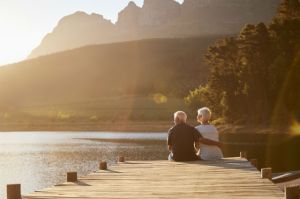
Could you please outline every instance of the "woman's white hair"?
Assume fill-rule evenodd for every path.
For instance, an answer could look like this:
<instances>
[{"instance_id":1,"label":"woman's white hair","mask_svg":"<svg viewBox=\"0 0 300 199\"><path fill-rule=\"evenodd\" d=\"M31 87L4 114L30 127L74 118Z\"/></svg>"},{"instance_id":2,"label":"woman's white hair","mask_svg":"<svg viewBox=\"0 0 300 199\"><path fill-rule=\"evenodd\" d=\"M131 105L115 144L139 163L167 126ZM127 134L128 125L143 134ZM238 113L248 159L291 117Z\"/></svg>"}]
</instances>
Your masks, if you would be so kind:
<instances>
[{"instance_id":1,"label":"woman's white hair","mask_svg":"<svg viewBox=\"0 0 300 199\"><path fill-rule=\"evenodd\" d=\"M211 110L209 108L205 107L201 108L198 110L198 117L200 117L204 120L209 121L211 118Z\"/></svg>"},{"instance_id":2,"label":"woman's white hair","mask_svg":"<svg viewBox=\"0 0 300 199\"><path fill-rule=\"evenodd\" d=\"M174 113L174 119L175 121L184 122L185 123L187 119L187 114L185 112L181 111L178 111Z\"/></svg>"}]
</instances>

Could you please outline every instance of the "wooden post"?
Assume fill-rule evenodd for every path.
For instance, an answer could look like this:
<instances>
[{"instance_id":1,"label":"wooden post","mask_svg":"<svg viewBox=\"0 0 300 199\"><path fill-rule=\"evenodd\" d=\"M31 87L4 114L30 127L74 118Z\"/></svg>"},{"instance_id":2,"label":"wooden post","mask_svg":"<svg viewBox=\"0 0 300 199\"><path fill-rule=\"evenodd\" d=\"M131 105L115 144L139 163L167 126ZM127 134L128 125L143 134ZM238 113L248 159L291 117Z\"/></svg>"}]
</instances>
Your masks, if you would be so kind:
<instances>
[{"instance_id":1,"label":"wooden post","mask_svg":"<svg viewBox=\"0 0 300 199\"><path fill-rule=\"evenodd\" d=\"M100 170L107 170L107 162L105 161L101 161L99 167Z\"/></svg>"},{"instance_id":2,"label":"wooden post","mask_svg":"<svg viewBox=\"0 0 300 199\"><path fill-rule=\"evenodd\" d=\"M300 186L287 186L289 187L285 187L285 198L288 199L299 199L300 197Z\"/></svg>"},{"instance_id":3,"label":"wooden post","mask_svg":"<svg viewBox=\"0 0 300 199\"><path fill-rule=\"evenodd\" d=\"M7 185L7 199L19 199L23 198L21 196L21 185L19 184L11 184Z\"/></svg>"},{"instance_id":4,"label":"wooden post","mask_svg":"<svg viewBox=\"0 0 300 199\"><path fill-rule=\"evenodd\" d=\"M67 182L77 182L78 181L77 176L77 172L68 172L67 175Z\"/></svg>"},{"instance_id":5,"label":"wooden post","mask_svg":"<svg viewBox=\"0 0 300 199\"><path fill-rule=\"evenodd\" d=\"M125 157L123 156L119 156L118 158L118 162L125 162Z\"/></svg>"},{"instance_id":6,"label":"wooden post","mask_svg":"<svg viewBox=\"0 0 300 199\"><path fill-rule=\"evenodd\" d=\"M250 161L251 165L254 165L252 166L257 167L258 164L257 159L251 159Z\"/></svg>"},{"instance_id":7,"label":"wooden post","mask_svg":"<svg viewBox=\"0 0 300 199\"><path fill-rule=\"evenodd\" d=\"M240 158L244 158L247 159L247 152L243 151L241 151L240 154Z\"/></svg>"},{"instance_id":8,"label":"wooden post","mask_svg":"<svg viewBox=\"0 0 300 199\"><path fill-rule=\"evenodd\" d=\"M261 178L267 178L271 180L272 178L272 168L262 168L261 171Z\"/></svg>"}]
</instances>

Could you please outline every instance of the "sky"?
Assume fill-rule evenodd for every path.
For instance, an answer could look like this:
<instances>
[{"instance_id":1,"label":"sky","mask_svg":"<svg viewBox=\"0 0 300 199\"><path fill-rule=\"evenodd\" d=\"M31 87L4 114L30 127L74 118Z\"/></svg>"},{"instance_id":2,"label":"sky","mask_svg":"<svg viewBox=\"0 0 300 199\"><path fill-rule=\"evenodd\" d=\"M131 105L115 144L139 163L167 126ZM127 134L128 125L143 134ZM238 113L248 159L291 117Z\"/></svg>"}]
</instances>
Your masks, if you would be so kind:
<instances>
[{"instance_id":1,"label":"sky","mask_svg":"<svg viewBox=\"0 0 300 199\"><path fill-rule=\"evenodd\" d=\"M61 18L77 11L83 11L89 14L93 13L102 14L105 18L114 22L117 20L118 12L128 5L130 0L0 0L0 66L20 61L26 59L26 58L34 48L38 46L43 38L47 33L51 32ZM143 0L131 0L141 7L143 4ZM182 4L183 0L175 0Z\"/></svg>"}]
</instances>

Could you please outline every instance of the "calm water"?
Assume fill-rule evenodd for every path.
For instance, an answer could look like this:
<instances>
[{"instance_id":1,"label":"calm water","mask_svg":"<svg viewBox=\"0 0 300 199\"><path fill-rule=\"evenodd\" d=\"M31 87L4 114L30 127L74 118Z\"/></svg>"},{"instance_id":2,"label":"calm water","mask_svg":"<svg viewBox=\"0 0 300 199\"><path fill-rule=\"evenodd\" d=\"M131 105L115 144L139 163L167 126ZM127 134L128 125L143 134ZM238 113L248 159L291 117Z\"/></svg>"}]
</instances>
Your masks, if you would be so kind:
<instances>
[{"instance_id":1,"label":"calm water","mask_svg":"<svg viewBox=\"0 0 300 199\"><path fill-rule=\"evenodd\" d=\"M91 132L73 133L60 132L54 133L41 132L29 133L31 132L19 133L0 133L0 199L4 199L6 192L6 184L22 183L22 193L28 193L66 181L66 173L69 171L76 171L81 175L85 175L98 169L98 165L101 160L106 160L110 164L116 164L116 159L119 154L124 156L130 160L145 160L166 159L168 153L166 149L166 143L167 133L129 133ZM220 140L225 144L222 149L225 156L238 156L241 150L248 151L248 158L258 158L259 168L271 166L274 172L280 172L296 170L300 170L300 136L291 136L280 134L221 134Z\"/></svg>"},{"instance_id":2,"label":"calm water","mask_svg":"<svg viewBox=\"0 0 300 199\"><path fill-rule=\"evenodd\" d=\"M28 193L66 181L65 180L66 172L71 171L76 171L81 175L85 175L93 171L97 170L99 161L102 160L107 160L109 164L115 164L118 154L125 155L127 159L134 160L144 160L165 159L168 153L164 141L167 137L167 133L106 133L102 132L98 133L94 132L71 133L46 133L48 132L22 133L0 133L0 199L6 198L6 184L17 183L22 183L22 193ZM113 139L109 141L92 141L87 139Z\"/></svg>"}]
</instances>

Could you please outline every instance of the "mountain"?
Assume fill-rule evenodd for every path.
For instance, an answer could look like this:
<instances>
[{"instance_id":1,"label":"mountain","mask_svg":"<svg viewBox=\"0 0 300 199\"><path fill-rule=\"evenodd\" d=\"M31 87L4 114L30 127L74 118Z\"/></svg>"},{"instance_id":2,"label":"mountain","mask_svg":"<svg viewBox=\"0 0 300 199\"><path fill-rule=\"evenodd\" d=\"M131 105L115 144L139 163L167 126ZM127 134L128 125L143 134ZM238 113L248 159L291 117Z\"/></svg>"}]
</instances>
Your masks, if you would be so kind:
<instances>
[{"instance_id":1,"label":"mountain","mask_svg":"<svg viewBox=\"0 0 300 199\"><path fill-rule=\"evenodd\" d=\"M47 34L43 40L40 46L33 50L30 58L48 54L59 51L62 51L91 44L99 43L103 43L115 40L114 36L115 26L109 20L104 19L102 15L94 14L89 15L83 12L77 12L73 14L65 17L60 20L57 26L52 33Z\"/></svg>"},{"instance_id":2,"label":"mountain","mask_svg":"<svg viewBox=\"0 0 300 199\"><path fill-rule=\"evenodd\" d=\"M133 2L129 2L128 6L123 10L119 12L118 16L119 20L117 22L117 26L122 29L130 28L130 30L131 30L137 26L139 22L139 17L141 13L141 9Z\"/></svg>"},{"instance_id":3,"label":"mountain","mask_svg":"<svg viewBox=\"0 0 300 199\"><path fill-rule=\"evenodd\" d=\"M186 0L181 4L173 0L144 0L143 7L138 7L134 2L130 2L127 7L119 13L118 20L115 25L98 14L93 14L89 15L82 12L77 12L62 19L50 34L45 36L40 45L31 52L28 58L34 58L39 56L93 44L110 43L115 42L155 38L164 38L185 37L207 35L234 34L238 32L246 23L269 22L274 14L278 5L281 0L266 0L262 1L258 0Z\"/></svg>"},{"instance_id":4,"label":"mountain","mask_svg":"<svg viewBox=\"0 0 300 199\"><path fill-rule=\"evenodd\" d=\"M209 70L207 66L203 64L202 58L208 46L216 40L215 36L208 37L203 37L179 39L155 39L108 44L94 45L52 54L10 65L4 66L0 68L0 107L4 107L35 106L45 104L68 103L117 96L132 95L147 96L156 93L160 93L167 96L183 97L190 89L202 83L206 82Z\"/></svg>"},{"instance_id":5,"label":"mountain","mask_svg":"<svg viewBox=\"0 0 300 199\"><path fill-rule=\"evenodd\" d=\"M141 10L139 18L139 25L144 26L159 26L167 24L175 20L180 16L180 4L172 0L144 0L144 4Z\"/></svg>"},{"instance_id":6,"label":"mountain","mask_svg":"<svg viewBox=\"0 0 300 199\"><path fill-rule=\"evenodd\" d=\"M269 22L273 17L280 2L280 0L266 0L262 1L258 0L185 0L182 5L181 22L179 23L184 24L184 29L189 28L193 28L194 34L201 34L234 33L238 33L241 28L247 23L254 24L261 22Z\"/></svg>"}]
</instances>

